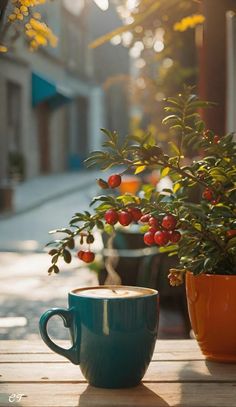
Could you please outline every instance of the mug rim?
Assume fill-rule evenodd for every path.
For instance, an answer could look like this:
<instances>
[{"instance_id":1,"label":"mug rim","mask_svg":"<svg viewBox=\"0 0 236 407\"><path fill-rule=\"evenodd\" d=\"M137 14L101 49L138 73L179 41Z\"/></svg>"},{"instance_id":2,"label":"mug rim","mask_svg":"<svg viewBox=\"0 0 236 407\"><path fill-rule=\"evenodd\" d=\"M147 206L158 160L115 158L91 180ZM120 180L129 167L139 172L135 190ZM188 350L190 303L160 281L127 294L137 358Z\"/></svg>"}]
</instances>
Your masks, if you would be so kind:
<instances>
[{"instance_id":1,"label":"mug rim","mask_svg":"<svg viewBox=\"0 0 236 407\"><path fill-rule=\"evenodd\" d=\"M157 290L147 287L132 286L122 285L116 284L118 285L106 285L88 286L80 287L70 290L69 295L71 295L77 297L89 299L110 300L130 300L139 298L143 298L150 297L155 295L159 296L159 292ZM107 297L91 296L93 297L85 296L80 296L80 295L76 293L76 291L91 290L89 289L112 288L110 287L114 288L114 287L118 288L129 289L135 289L146 290L150 291L150 292L141 296L137 295L129 297L121 297L117 298L113 297Z\"/></svg>"}]
</instances>

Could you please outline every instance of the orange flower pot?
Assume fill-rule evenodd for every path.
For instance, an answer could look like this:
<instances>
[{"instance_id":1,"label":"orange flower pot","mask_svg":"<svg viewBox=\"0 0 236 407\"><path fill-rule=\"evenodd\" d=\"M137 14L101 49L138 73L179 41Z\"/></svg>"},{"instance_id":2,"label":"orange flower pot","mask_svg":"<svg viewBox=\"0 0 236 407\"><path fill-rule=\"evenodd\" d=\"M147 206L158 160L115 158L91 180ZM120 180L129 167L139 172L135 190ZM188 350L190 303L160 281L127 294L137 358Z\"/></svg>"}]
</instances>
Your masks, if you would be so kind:
<instances>
[{"instance_id":1,"label":"orange flower pot","mask_svg":"<svg viewBox=\"0 0 236 407\"><path fill-rule=\"evenodd\" d=\"M191 272L187 272L186 277L186 287L189 315L193 330L203 354L210 360L222 362L232 362L236 363L236 275L229 276L225 275L217 275L203 274L194 276Z\"/></svg>"},{"instance_id":2,"label":"orange flower pot","mask_svg":"<svg viewBox=\"0 0 236 407\"><path fill-rule=\"evenodd\" d=\"M139 189L141 185L141 180L139 177L135 176L123 176L122 179L121 186L120 184L119 189L121 194L130 193L135 195L136 193Z\"/></svg>"}]
</instances>

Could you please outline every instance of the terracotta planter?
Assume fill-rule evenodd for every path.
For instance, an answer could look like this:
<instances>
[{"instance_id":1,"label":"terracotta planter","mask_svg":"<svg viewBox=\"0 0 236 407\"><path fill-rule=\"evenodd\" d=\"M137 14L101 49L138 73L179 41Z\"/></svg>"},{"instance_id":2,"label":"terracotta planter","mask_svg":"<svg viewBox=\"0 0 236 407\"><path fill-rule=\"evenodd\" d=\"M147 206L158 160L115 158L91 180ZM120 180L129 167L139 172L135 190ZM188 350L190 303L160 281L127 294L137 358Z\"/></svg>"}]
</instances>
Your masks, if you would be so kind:
<instances>
[{"instance_id":1,"label":"terracotta planter","mask_svg":"<svg viewBox=\"0 0 236 407\"><path fill-rule=\"evenodd\" d=\"M193 330L200 347L207 359L216 361L227 362L232 362L236 363L236 276L217 275L203 274L195 276L189 272L186 275L186 288L189 314Z\"/></svg>"}]
</instances>

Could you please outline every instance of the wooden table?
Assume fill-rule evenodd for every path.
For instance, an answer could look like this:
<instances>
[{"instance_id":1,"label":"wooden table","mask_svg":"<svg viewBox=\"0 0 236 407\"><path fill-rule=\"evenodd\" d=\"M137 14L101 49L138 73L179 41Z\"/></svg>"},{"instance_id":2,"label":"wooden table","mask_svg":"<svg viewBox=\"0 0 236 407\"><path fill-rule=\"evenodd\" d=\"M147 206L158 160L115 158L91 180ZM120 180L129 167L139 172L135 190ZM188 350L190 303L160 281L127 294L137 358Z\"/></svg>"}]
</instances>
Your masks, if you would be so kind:
<instances>
[{"instance_id":1,"label":"wooden table","mask_svg":"<svg viewBox=\"0 0 236 407\"><path fill-rule=\"evenodd\" d=\"M117 407L121 406L140 407L163 406L200 407L236 407L236 364L222 364L205 361L198 348L197 343L193 340L158 340L152 361L142 383L135 388L110 390L91 387L86 382L82 375L78 366L73 365L62 357L51 352L42 341L2 341L0 345L0 407L6 407L11 405L18 406L41 407L70 407L74 406L101 407Z\"/></svg>"}]
</instances>

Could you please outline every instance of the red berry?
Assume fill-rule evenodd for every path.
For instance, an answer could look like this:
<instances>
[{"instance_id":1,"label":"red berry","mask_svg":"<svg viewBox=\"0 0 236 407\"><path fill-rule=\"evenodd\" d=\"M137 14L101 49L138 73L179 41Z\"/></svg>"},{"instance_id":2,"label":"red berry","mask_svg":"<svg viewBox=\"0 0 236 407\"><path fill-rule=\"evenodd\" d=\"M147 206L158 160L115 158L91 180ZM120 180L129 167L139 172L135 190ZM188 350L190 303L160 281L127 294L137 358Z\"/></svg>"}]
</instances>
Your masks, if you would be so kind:
<instances>
[{"instance_id":1,"label":"red berry","mask_svg":"<svg viewBox=\"0 0 236 407\"><path fill-rule=\"evenodd\" d=\"M138 208L129 208L128 210L132 217L133 221L138 222L142 216L142 213L140 209Z\"/></svg>"},{"instance_id":2,"label":"red berry","mask_svg":"<svg viewBox=\"0 0 236 407\"><path fill-rule=\"evenodd\" d=\"M120 213L119 211L118 217L119 223L124 226L128 226L132 221L132 215L126 211L121 211Z\"/></svg>"},{"instance_id":3,"label":"red berry","mask_svg":"<svg viewBox=\"0 0 236 407\"><path fill-rule=\"evenodd\" d=\"M212 190L209 188L205 188L202 194L202 198L207 200L210 201L213 199L213 195L214 195Z\"/></svg>"},{"instance_id":4,"label":"red berry","mask_svg":"<svg viewBox=\"0 0 236 407\"><path fill-rule=\"evenodd\" d=\"M226 236L229 238L231 238L235 236L236 236L236 230L230 229L232 230L228 230L226 233Z\"/></svg>"},{"instance_id":5,"label":"red berry","mask_svg":"<svg viewBox=\"0 0 236 407\"><path fill-rule=\"evenodd\" d=\"M220 199L219 195L216 199L211 200L211 204L213 205L217 205L219 203Z\"/></svg>"},{"instance_id":6,"label":"red berry","mask_svg":"<svg viewBox=\"0 0 236 407\"><path fill-rule=\"evenodd\" d=\"M80 260L82 260L82 258L84 253L85 252L81 250L79 251L78 251L77 255Z\"/></svg>"},{"instance_id":7,"label":"red berry","mask_svg":"<svg viewBox=\"0 0 236 407\"><path fill-rule=\"evenodd\" d=\"M145 233L144 236L144 243L149 246L153 245L155 243L154 240L154 233L153 233L149 231Z\"/></svg>"},{"instance_id":8,"label":"red berry","mask_svg":"<svg viewBox=\"0 0 236 407\"><path fill-rule=\"evenodd\" d=\"M104 215L104 218L108 224L113 225L118 221L118 214L114 209L110 209L106 211Z\"/></svg>"},{"instance_id":9,"label":"red berry","mask_svg":"<svg viewBox=\"0 0 236 407\"><path fill-rule=\"evenodd\" d=\"M140 222L144 223L148 223L149 220L151 216L150 214L144 214L142 217L141 215Z\"/></svg>"},{"instance_id":10,"label":"red berry","mask_svg":"<svg viewBox=\"0 0 236 407\"><path fill-rule=\"evenodd\" d=\"M169 238L170 242L175 243L177 243L181 238L181 233L178 231L174 230L170 232L169 233Z\"/></svg>"},{"instance_id":11,"label":"red berry","mask_svg":"<svg viewBox=\"0 0 236 407\"><path fill-rule=\"evenodd\" d=\"M163 228L165 228L167 230L172 230L176 227L177 221L175 217L172 215L171 214L164 216L164 217L161 224Z\"/></svg>"},{"instance_id":12,"label":"red berry","mask_svg":"<svg viewBox=\"0 0 236 407\"><path fill-rule=\"evenodd\" d=\"M149 226L156 228L159 226L158 218L157 220L155 217L151 216L148 221Z\"/></svg>"},{"instance_id":13,"label":"red berry","mask_svg":"<svg viewBox=\"0 0 236 407\"><path fill-rule=\"evenodd\" d=\"M110 188L116 188L120 186L121 182L121 176L118 174L115 174L111 175L108 179L108 184Z\"/></svg>"},{"instance_id":14,"label":"red berry","mask_svg":"<svg viewBox=\"0 0 236 407\"><path fill-rule=\"evenodd\" d=\"M82 259L84 262L89 263L93 262L95 257L95 254L92 252L88 250L84 252L83 251Z\"/></svg>"},{"instance_id":15,"label":"red berry","mask_svg":"<svg viewBox=\"0 0 236 407\"><path fill-rule=\"evenodd\" d=\"M214 135L213 139L213 143L216 144L218 144L220 142L220 138L219 135Z\"/></svg>"},{"instance_id":16,"label":"red berry","mask_svg":"<svg viewBox=\"0 0 236 407\"><path fill-rule=\"evenodd\" d=\"M161 246L165 246L169 241L169 232L167 231L157 231L154 236L154 240L157 245Z\"/></svg>"},{"instance_id":17,"label":"red berry","mask_svg":"<svg viewBox=\"0 0 236 407\"><path fill-rule=\"evenodd\" d=\"M159 229L154 227L150 227L148 231L152 233L156 233Z\"/></svg>"}]
</instances>

